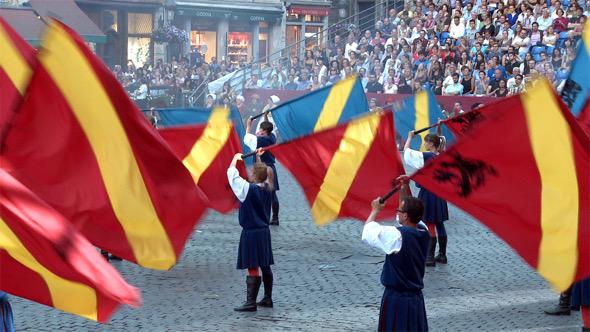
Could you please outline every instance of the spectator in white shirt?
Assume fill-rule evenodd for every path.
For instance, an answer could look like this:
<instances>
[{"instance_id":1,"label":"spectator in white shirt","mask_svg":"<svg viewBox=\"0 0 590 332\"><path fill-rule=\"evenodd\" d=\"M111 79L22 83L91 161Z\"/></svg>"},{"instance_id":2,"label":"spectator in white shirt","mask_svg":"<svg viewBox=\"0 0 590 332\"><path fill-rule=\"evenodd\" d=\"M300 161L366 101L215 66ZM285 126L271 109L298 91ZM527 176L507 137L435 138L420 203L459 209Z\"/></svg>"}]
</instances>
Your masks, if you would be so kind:
<instances>
[{"instance_id":1,"label":"spectator in white shirt","mask_svg":"<svg viewBox=\"0 0 590 332\"><path fill-rule=\"evenodd\" d=\"M459 16L455 16L452 23L450 24L449 31L450 36L454 39L458 39L464 36L465 34L465 25L461 18Z\"/></svg>"}]
</instances>

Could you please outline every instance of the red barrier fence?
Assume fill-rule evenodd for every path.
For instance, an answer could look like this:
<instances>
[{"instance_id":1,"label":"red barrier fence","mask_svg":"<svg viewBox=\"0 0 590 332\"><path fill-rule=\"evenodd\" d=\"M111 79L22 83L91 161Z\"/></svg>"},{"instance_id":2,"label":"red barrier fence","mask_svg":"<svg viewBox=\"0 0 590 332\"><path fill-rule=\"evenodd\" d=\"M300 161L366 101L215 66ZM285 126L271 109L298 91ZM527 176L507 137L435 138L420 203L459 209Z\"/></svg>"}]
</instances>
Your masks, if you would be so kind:
<instances>
[{"instance_id":1,"label":"red barrier fence","mask_svg":"<svg viewBox=\"0 0 590 332\"><path fill-rule=\"evenodd\" d=\"M436 96L436 99L443 109L447 110L451 110L455 102L461 102L465 111L470 110L472 105L476 103L482 103L487 104L498 100L500 98L492 97L457 96ZM280 90L264 89L246 89L244 91L244 95L247 104L251 99L252 95L257 94L265 104L266 103L266 99L273 95L275 95L279 97L282 103L305 94L305 91ZM367 93L367 99L376 98L379 106L392 103L410 97L410 95L404 94L385 94Z\"/></svg>"}]
</instances>

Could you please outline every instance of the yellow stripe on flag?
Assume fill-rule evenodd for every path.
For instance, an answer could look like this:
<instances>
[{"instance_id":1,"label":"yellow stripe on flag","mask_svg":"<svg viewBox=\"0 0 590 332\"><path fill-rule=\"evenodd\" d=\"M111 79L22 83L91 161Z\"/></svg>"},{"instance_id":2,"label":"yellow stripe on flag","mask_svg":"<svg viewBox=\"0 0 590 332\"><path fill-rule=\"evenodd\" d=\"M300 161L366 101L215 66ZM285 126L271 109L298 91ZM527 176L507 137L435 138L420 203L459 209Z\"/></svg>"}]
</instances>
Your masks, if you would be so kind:
<instances>
[{"instance_id":1,"label":"yellow stripe on flag","mask_svg":"<svg viewBox=\"0 0 590 332\"><path fill-rule=\"evenodd\" d=\"M587 53L590 55L590 22L586 21L584 28L583 26L583 31L582 38L583 42L582 45L585 45Z\"/></svg>"},{"instance_id":2,"label":"yellow stripe on flag","mask_svg":"<svg viewBox=\"0 0 590 332\"><path fill-rule=\"evenodd\" d=\"M415 95L415 130L430 126L429 108L428 93L423 90ZM419 134L422 140L422 144L420 147L420 151L426 151L424 144L425 135L429 134L429 131L425 131Z\"/></svg>"},{"instance_id":3,"label":"yellow stripe on flag","mask_svg":"<svg viewBox=\"0 0 590 332\"><path fill-rule=\"evenodd\" d=\"M521 97L524 105L530 139L534 155L541 180L541 222L542 236L539 251L539 257L537 269L541 275L551 282L555 287L562 291L568 288L574 280L577 268L578 210L579 201L576 167L570 130L569 126L562 114L549 84L544 79L538 81L535 87L531 89Z\"/></svg>"},{"instance_id":4,"label":"yellow stripe on flag","mask_svg":"<svg viewBox=\"0 0 590 332\"><path fill-rule=\"evenodd\" d=\"M202 134L192 148L189 154L183 159L183 163L190 172L193 178L195 183L198 183L201 176L215 159L220 151L226 144L230 135L232 126L229 120L229 108L215 108L211 114L206 127Z\"/></svg>"},{"instance_id":5,"label":"yellow stripe on flag","mask_svg":"<svg viewBox=\"0 0 590 332\"><path fill-rule=\"evenodd\" d=\"M27 268L37 273L42 277L46 284L50 294L53 306L57 309L84 317L97 321L97 300L95 290L84 284L65 279L55 274L40 263L36 259L28 250L1 217L0 219L0 248L4 249L11 257Z\"/></svg>"},{"instance_id":6,"label":"yellow stripe on flag","mask_svg":"<svg viewBox=\"0 0 590 332\"><path fill-rule=\"evenodd\" d=\"M338 149L335 153L330 163L322 184L311 209L312 216L317 224L324 225L338 217L341 207L342 202L344 201L357 173L374 141L379 124L382 117L379 113L375 113L353 121L348 124Z\"/></svg>"},{"instance_id":7,"label":"yellow stripe on flag","mask_svg":"<svg viewBox=\"0 0 590 332\"><path fill-rule=\"evenodd\" d=\"M26 89L30 78L32 75L32 70L27 62L2 26L0 24L0 67L7 75L10 80L20 93L22 95L24 95Z\"/></svg>"},{"instance_id":8,"label":"yellow stripe on flag","mask_svg":"<svg viewBox=\"0 0 590 332\"><path fill-rule=\"evenodd\" d=\"M331 88L315 126L314 132L333 127L337 125L351 93L351 92L355 85L357 77L353 76L337 83Z\"/></svg>"},{"instance_id":9,"label":"yellow stripe on flag","mask_svg":"<svg viewBox=\"0 0 590 332\"><path fill-rule=\"evenodd\" d=\"M176 263L176 256L171 243L153 205L124 128L110 99L93 68L75 42L61 26L54 22L49 25L47 34L43 43L44 51L41 55L40 60L64 96L82 128L95 155L113 210L125 233L138 263L145 267L165 270L171 268ZM129 112L135 112L134 108L129 110Z\"/></svg>"}]
</instances>

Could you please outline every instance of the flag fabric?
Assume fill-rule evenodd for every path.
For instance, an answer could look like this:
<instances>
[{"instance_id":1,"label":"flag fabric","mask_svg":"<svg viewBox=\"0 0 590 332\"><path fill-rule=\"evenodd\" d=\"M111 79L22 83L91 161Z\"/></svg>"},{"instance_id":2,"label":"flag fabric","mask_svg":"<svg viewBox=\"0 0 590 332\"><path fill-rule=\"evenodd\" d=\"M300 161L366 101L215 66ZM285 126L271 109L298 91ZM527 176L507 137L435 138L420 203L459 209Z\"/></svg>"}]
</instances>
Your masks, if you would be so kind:
<instances>
[{"instance_id":1,"label":"flag fabric","mask_svg":"<svg viewBox=\"0 0 590 332\"><path fill-rule=\"evenodd\" d=\"M584 107L580 113L578 117L578 122L589 138L590 136L590 98L589 98L586 103Z\"/></svg>"},{"instance_id":2,"label":"flag fabric","mask_svg":"<svg viewBox=\"0 0 590 332\"><path fill-rule=\"evenodd\" d=\"M164 109L158 109L157 111L160 118L160 124L164 127L173 127L191 125L199 125L207 123L212 114L212 109L208 108L166 108ZM251 152L248 146L242 141L245 134L245 130L239 110L235 107L230 107L229 118L231 119L233 126L239 137L242 150L245 154ZM249 160L244 161L248 164Z\"/></svg>"},{"instance_id":3,"label":"flag fabric","mask_svg":"<svg viewBox=\"0 0 590 332\"><path fill-rule=\"evenodd\" d=\"M4 132L6 124L12 117L14 109L23 96L33 71L33 67L35 62L35 50L24 40L0 17L0 136Z\"/></svg>"},{"instance_id":4,"label":"flag fabric","mask_svg":"<svg viewBox=\"0 0 590 332\"><path fill-rule=\"evenodd\" d=\"M283 140L289 140L323 130L346 122L360 114L368 112L369 107L367 101L360 79L356 77L350 77L334 84L311 92L280 105L272 110L272 117Z\"/></svg>"},{"instance_id":5,"label":"flag fabric","mask_svg":"<svg viewBox=\"0 0 590 332\"><path fill-rule=\"evenodd\" d=\"M360 117L345 124L269 148L275 157L287 168L300 184L310 205L313 218L317 224L324 225L338 218L350 217L364 221L370 214L372 200L390 191L396 178L405 172L398 152L394 149L395 137L392 112L379 112ZM383 219L395 217L398 200L394 196L389 203L394 207L388 207L378 216Z\"/></svg>"},{"instance_id":6,"label":"flag fabric","mask_svg":"<svg viewBox=\"0 0 590 332\"><path fill-rule=\"evenodd\" d=\"M102 258L95 248L60 214L48 205L4 170L0 168L0 186L2 190L0 197L0 290L70 313L101 322L106 322L120 304L127 304L135 307L139 306L141 301L139 291L128 284L114 268Z\"/></svg>"},{"instance_id":7,"label":"flag fabric","mask_svg":"<svg viewBox=\"0 0 590 332\"><path fill-rule=\"evenodd\" d=\"M397 131L400 136L400 141L406 141L408 132L412 130L417 130L428 127L437 123L439 119L444 119L442 111L435 98L433 93L429 90L424 90L402 101L400 106L394 107L395 122ZM436 132L436 127L432 127L429 131L425 131L419 134L412 142L410 147L415 150L424 151L423 142L424 138L427 134ZM451 142L453 138L452 133L443 127L443 134L447 140L447 142Z\"/></svg>"},{"instance_id":8,"label":"flag fabric","mask_svg":"<svg viewBox=\"0 0 590 332\"><path fill-rule=\"evenodd\" d=\"M485 117L494 117L495 113L490 114L490 112L483 112L479 109L475 109L464 113L445 120L444 119L443 123L450 131L454 136L459 137L463 136L468 135L470 131L475 127L473 126L487 119ZM493 109L495 106L490 105L487 109Z\"/></svg>"},{"instance_id":9,"label":"flag fabric","mask_svg":"<svg viewBox=\"0 0 590 332\"><path fill-rule=\"evenodd\" d=\"M485 115L495 112L496 116L488 116L470 131L470 138L461 139L452 147L415 173L412 178L423 187L469 213L493 231L556 288L562 291L568 288L574 281L590 274L590 141L547 81L541 80L524 94L507 98L478 110Z\"/></svg>"},{"instance_id":10,"label":"flag fabric","mask_svg":"<svg viewBox=\"0 0 590 332\"><path fill-rule=\"evenodd\" d=\"M190 172L195 182L207 197L208 206L222 213L227 213L238 207L239 203L229 186L221 184L219 180L225 176L234 155L241 152L240 140L229 118L229 109L223 108L215 108L211 114L206 124L198 126L185 126L160 129L159 131L176 155ZM247 178L246 170L243 163L239 163L238 168L242 177Z\"/></svg>"},{"instance_id":11,"label":"flag fabric","mask_svg":"<svg viewBox=\"0 0 590 332\"><path fill-rule=\"evenodd\" d=\"M583 30L582 35L581 42L578 49L577 54L571 68L569 76L565 83L563 90L562 88L561 96L565 103L567 104L574 116L578 116L581 112L587 100L590 96L590 77L588 74L588 68L590 68L590 23L586 23Z\"/></svg>"},{"instance_id":12,"label":"flag fabric","mask_svg":"<svg viewBox=\"0 0 590 332\"><path fill-rule=\"evenodd\" d=\"M47 29L39 56L39 65L33 75L25 99L5 140L0 160L10 173L66 217L95 245L125 259L145 267L157 269L169 269L175 264L192 230L206 209L200 193L196 188L190 174L129 98L106 66L102 64L74 31L57 21L52 21Z\"/></svg>"}]
</instances>

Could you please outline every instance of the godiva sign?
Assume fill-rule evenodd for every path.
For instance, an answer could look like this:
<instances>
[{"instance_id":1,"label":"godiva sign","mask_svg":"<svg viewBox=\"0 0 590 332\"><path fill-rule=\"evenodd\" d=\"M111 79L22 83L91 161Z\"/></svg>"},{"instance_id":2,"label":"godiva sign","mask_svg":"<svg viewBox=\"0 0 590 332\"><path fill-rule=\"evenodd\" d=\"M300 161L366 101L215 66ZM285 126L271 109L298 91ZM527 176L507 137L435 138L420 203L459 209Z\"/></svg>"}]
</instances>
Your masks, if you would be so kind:
<instances>
[{"instance_id":1,"label":"godiva sign","mask_svg":"<svg viewBox=\"0 0 590 332\"><path fill-rule=\"evenodd\" d=\"M183 7L179 8L177 7L176 13L181 16L186 16L206 18L225 18L229 20L238 21L261 22L265 22L274 21L282 17L282 12L246 12L239 10L213 10L197 7Z\"/></svg>"}]
</instances>

